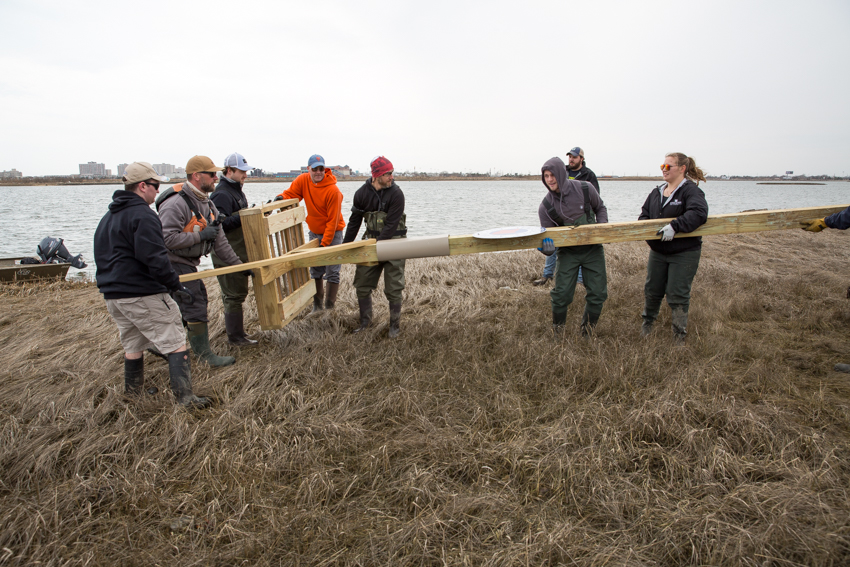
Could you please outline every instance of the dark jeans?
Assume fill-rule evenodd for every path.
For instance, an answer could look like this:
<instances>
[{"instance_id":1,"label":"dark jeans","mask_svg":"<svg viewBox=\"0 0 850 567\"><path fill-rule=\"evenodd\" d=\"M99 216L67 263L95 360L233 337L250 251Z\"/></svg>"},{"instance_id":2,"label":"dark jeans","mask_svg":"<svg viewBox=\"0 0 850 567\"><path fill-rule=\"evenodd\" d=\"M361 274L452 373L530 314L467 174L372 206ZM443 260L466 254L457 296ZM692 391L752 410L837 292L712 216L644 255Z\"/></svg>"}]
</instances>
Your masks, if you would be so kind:
<instances>
[{"instance_id":1,"label":"dark jeans","mask_svg":"<svg viewBox=\"0 0 850 567\"><path fill-rule=\"evenodd\" d=\"M573 300L578 277L579 269L582 268L584 282L586 289L586 302L585 311L597 315L601 313L604 303L608 298L607 283L607 277L603 245L599 244L558 248L558 256L556 268L555 286L550 293L553 315L566 314L568 308Z\"/></svg>"},{"instance_id":2,"label":"dark jeans","mask_svg":"<svg viewBox=\"0 0 850 567\"><path fill-rule=\"evenodd\" d=\"M667 255L661 254L654 251L650 251L647 267L647 276L645 286L645 307L641 317L648 323L654 322L658 315L662 300L666 294L668 304L673 311L679 308L683 309L684 313L688 312L692 283L698 268L701 254L701 249Z\"/></svg>"}]
</instances>

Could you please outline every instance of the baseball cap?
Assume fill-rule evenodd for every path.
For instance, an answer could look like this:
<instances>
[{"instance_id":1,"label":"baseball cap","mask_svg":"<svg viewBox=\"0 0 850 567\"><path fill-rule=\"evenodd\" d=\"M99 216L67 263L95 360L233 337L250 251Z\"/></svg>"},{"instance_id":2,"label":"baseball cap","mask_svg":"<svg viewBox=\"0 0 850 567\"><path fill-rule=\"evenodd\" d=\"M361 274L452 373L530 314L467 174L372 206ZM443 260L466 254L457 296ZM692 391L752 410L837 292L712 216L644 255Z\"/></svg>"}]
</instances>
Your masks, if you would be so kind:
<instances>
[{"instance_id":1,"label":"baseball cap","mask_svg":"<svg viewBox=\"0 0 850 567\"><path fill-rule=\"evenodd\" d=\"M567 153L574 156L584 158L584 154L583 150L579 147L574 147Z\"/></svg>"},{"instance_id":2,"label":"baseball cap","mask_svg":"<svg viewBox=\"0 0 850 567\"><path fill-rule=\"evenodd\" d=\"M308 163L308 168L312 169L313 168L319 166L325 167L325 163L324 159L321 155L315 154L309 158Z\"/></svg>"},{"instance_id":3,"label":"baseball cap","mask_svg":"<svg viewBox=\"0 0 850 567\"><path fill-rule=\"evenodd\" d=\"M208 172L221 171L224 169L215 165L209 157L196 155L191 158L187 163L186 168L186 174L189 175L199 172Z\"/></svg>"},{"instance_id":4,"label":"baseball cap","mask_svg":"<svg viewBox=\"0 0 850 567\"><path fill-rule=\"evenodd\" d=\"M159 175L150 163L146 162L134 162L126 167L122 179L125 185L130 185L151 179L163 182L169 181L168 177Z\"/></svg>"},{"instance_id":5,"label":"baseball cap","mask_svg":"<svg viewBox=\"0 0 850 567\"><path fill-rule=\"evenodd\" d=\"M224 168L230 167L231 168L238 169L242 171L250 171L256 167L248 165L245 159L241 154L235 152L230 154L225 158L224 163Z\"/></svg>"}]
</instances>

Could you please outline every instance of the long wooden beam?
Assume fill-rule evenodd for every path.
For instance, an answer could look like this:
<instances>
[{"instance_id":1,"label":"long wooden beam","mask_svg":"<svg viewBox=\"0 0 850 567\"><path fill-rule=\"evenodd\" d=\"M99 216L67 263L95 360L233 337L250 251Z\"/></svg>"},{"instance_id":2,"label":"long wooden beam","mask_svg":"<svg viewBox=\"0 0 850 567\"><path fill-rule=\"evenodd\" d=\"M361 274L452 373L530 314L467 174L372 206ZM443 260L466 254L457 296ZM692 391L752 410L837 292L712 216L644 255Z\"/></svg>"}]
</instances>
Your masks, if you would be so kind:
<instances>
[{"instance_id":1,"label":"long wooden beam","mask_svg":"<svg viewBox=\"0 0 850 567\"><path fill-rule=\"evenodd\" d=\"M249 270L261 270L273 266L287 266L282 270L276 270L277 275L281 275L294 268L347 263L355 263L371 261L377 261L374 239L357 241L330 247L318 248L319 239L315 239L283 255L273 258L187 274L180 276L180 281L185 282ZM266 285L275 278L271 277L268 281L264 281L262 285Z\"/></svg>"},{"instance_id":2,"label":"long wooden beam","mask_svg":"<svg viewBox=\"0 0 850 567\"><path fill-rule=\"evenodd\" d=\"M449 243L449 255L453 255L538 248L543 238L551 237L557 247L660 239L656 232L672 219L657 219L641 221L585 225L578 227L561 227L547 229L545 233L514 239L480 239L470 235L460 236L447 236ZM294 268L349 263L377 262L377 245L375 240L365 240L352 243L302 252L300 248L280 257L180 276L182 282L252 269L259 269L264 285ZM754 211L709 216L707 222L694 232L681 236L704 236L792 229L801 227L803 222L821 218L846 209L848 205Z\"/></svg>"}]
</instances>

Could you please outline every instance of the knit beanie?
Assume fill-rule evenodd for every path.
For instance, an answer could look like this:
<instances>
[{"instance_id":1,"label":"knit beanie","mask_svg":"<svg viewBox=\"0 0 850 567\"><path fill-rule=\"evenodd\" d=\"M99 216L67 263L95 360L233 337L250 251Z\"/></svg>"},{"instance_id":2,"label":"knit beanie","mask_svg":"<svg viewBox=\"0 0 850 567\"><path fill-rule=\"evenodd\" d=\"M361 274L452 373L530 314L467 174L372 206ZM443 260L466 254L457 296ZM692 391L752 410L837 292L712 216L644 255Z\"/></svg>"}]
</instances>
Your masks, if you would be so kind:
<instances>
[{"instance_id":1,"label":"knit beanie","mask_svg":"<svg viewBox=\"0 0 850 567\"><path fill-rule=\"evenodd\" d=\"M386 173L394 170L393 164L389 160L383 156L379 156L372 160L371 164L371 174L373 179L375 179Z\"/></svg>"}]
</instances>

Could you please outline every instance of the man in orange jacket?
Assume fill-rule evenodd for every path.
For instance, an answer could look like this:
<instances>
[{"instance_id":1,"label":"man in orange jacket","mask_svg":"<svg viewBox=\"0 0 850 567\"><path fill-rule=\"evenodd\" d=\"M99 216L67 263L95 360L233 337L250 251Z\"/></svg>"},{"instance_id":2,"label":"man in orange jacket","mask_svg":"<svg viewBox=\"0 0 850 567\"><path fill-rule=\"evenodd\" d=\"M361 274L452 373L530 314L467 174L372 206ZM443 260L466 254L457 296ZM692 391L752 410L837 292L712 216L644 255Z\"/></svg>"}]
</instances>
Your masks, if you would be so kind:
<instances>
[{"instance_id":1,"label":"man in orange jacket","mask_svg":"<svg viewBox=\"0 0 850 567\"><path fill-rule=\"evenodd\" d=\"M319 246L324 247L341 244L343 239L343 229L345 225L341 210L343 196L336 184L337 180L331 169L325 169L325 161L321 155L312 155L308 161L309 171L298 176L287 190L277 196L275 200L296 198L304 201L307 211L308 236L310 240L321 239ZM322 303L324 296L323 279L328 282L327 296L324 302L324 309L334 309L340 278L340 264L330 266L310 267L310 273L316 284L316 293L314 297L313 313L323 309Z\"/></svg>"}]
</instances>

